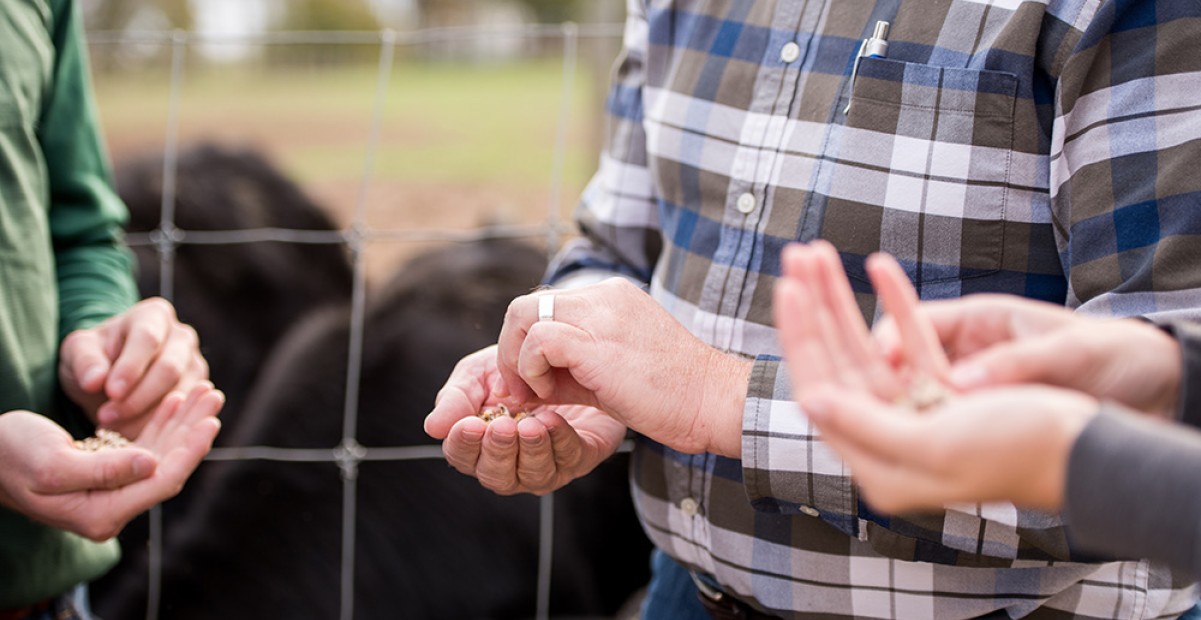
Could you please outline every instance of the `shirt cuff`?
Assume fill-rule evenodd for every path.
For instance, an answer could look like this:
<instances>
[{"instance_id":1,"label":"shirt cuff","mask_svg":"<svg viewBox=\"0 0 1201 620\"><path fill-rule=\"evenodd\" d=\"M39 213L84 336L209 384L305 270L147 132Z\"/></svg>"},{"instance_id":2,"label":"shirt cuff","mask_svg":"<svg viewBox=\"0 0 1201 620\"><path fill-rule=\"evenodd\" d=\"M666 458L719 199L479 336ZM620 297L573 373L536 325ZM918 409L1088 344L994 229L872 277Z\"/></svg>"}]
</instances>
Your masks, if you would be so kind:
<instances>
[{"instance_id":1,"label":"shirt cuff","mask_svg":"<svg viewBox=\"0 0 1201 620\"><path fill-rule=\"evenodd\" d=\"M851 536L858 536L857 497L846 466L833 450L820 440L818 432L794 401L787 377L786 365L776 356L760 356L755 361L750 378L743 420L742 459L744 485L752 506L760 511L789 515L802 514L819 518Z\"/></svg>"},{"instance_id":2,"label":"shirt cuff","mask_svg":"<svg viewBox=\"0 0 1201 620\"><path fill-rule=\"evenodd\" d=\"M1201 428L1201 324L1189 321L1171 321L1158 326L1178 341L1181 352L1181 361L1182 367L1175 419L1193 427Z\"/></svg>"}]
</instances>

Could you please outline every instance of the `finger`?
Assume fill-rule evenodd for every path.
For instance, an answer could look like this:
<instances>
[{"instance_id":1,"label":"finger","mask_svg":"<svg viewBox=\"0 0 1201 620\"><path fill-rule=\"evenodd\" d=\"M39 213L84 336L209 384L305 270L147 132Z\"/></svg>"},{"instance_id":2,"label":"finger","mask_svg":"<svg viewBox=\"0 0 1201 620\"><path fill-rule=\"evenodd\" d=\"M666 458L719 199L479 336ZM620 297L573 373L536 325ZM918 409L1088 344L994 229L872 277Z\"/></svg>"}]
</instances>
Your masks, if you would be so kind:
<instances>
[{"instance_id":1,"label":"finger","mask_svg":"<svg viewBox=\"0 0 1201 620\"><path fill-rule=\"evenodd\" d=\"M588 386L579 386L575 376L577 370L588 361L595 358L595 341L585 330L563 322L537 322L530 327L518 354L517 369L522 380L539 399L584 404L591 404L595 401ZM561 376L564 370L569 376Z\"/></svg>"},{"instance_id":2,"label":"finger","mask_svg":"<svg viewBox=\"0 0 1201 620\"><path fill-rule=\"evenodd\" d=\"M65 450L48 471L53 470L53 474L42 476L33 487L34 492L44 495L56 495L81 491L117 489L147 478L154 474L157 462L154 456L144 449L137 447L124 447L91 452L80 450Z\"/></svg>"},{"instance_id":3,"label":"finger","mask_svg":"<svg viewBox=\"0 0 1201 620\"><path fill-rule=\"evenodd\" d=\"M580 465L584 457L584 442L578 432L562 417L556 413L546 413L540 412L537 417L547 429L552 447L552 452L556 469L562 472L570 472L573 477L579 474Z\"/></svg>"},{"instance_id":4,"label":"finger","mask_svg":"<svg viewBox=\"0 0 1201 620\"><path fill-rule=\"evenodd\" d=\"M173 392L163 399L151 415L146 424L136 436L136 444L148 448L157 444L160 438L166 431L167 425L184 403L187 395L181 392Z\"/></svg>"},{"instance_id":5,"label":"finger","mask_svg":"<svg viewBox=\"0 0 1201 620\"><path fill-rule=\"evenodd\" d=\"M825 272L828 268L818 250L818 246L811 246L809 252L803 256L801 263L801 278L808 286L814 302L805 310L812 315L815 326L815 333L822 345L822 355L814 362L826 365L830 368L832 379L837 382L860 389L870 389L859 370L859 364L847 343L854 339L846 339L842 331L844 327L839 325L839 317L835 316L834 303Z\"/></svg>"},{"instance_id":6,"label":"finger","mask_svg":"<svg viewBox=\"0 0 1201 620\"><path fill-rule=\"evenodd\" d=\"M874 391L888 398L892 398L901 393L902 387L895 373L873 344L866 323L855 299L835 246L823 241L816 241L814 245L827 302L836 334L841 337L835 341L844 354L851 372L859 375L857 379Z\"/></svg>"},{"instance_id":7,"label":"finger","mask_svg":"<svg viewBox=\"0 0 1201 620\"><path fill-rule=\"evenodd\" d=\"M435 397L435 405L424 421L424 430L430 436L436 439L446 439L456 423L463 419L478 414L485 403L489 402L492 391L489 380L490 360L495 361L496 347L490 346L467 356L460 360L443 386Z\"/></svg>"},{"instance_id":8,"label":"finger","mask_svg":"<svg viewBox=\"0 0 1201 620\"><path fill-rule=\"evenodd\" d=\"M535 418L526 418L516 424L519 446L517 466L517 483L531 493L544 494L555 490L558 477L551 439L545 426Z\"/></svg>"},{"instance_id":9,"label":"finger","mask_svg":"<svg viewBox=\"0 0 1201 620\"><path fill-rule=\"evenodd\" d=\"M514 402L524 402L532 398L534 392L522 379L517 367L520 351L529 329L538 319L537 313L538 295L553 294L549 292L541 292L515 298L508 307L497 345L497 367Z\"/></svg>"},{"instance_id":10,"label":"finger","mask_svg":"<svg viewBox=\"0 0 1201 620\"><path fill-rule=\"evenodd\" d=\"M519 491L516 471L517 467L518 449L516 424L511 418L501 417L488 424L481 447L479 460L476 466L476 476L484 486L499 494L511 494Z\"/></svg>"},{"instance_id":11,"label":"finger","mask_svg":"<svg viewBox=\"0 0 1201 620\"><path fill-rule=\"evenodd\" d=\"M889 314L894 318L896 331L899 335L901 348L909 365L930 377L945 382L949 372L949 363L943 350L939 335L932 324L918 310L918 296L907 276L895 259L888 255L878 253L868 257L866 268L876 290Z\"/></svg>"},{"instance_id":12,"label":"finger","mask_svg":"<svg viewBox=\"0 0 1201 620\"><path fill-rule=\"evenodd\" d=\"M198 348L198 340L195 330L188 325L178 324L170 328L170 334L144 375L123 399L110 401L97 412L101 424L110 424L121 418L135 417L148 411L168 393L174 390L189 390L197 380L205 378L189 374L189 370L198 368L193 364Z\"/></svg>"},{"instance_id":13,"label":"finger","mask_svg":"<svg viewBox=\"0 0 1201 620\"><path fill-rule=\"evenodd\" d=\"M175 319L173 307L167 301L151 299L141 302L126 314L123 320L114 325L115 330L124 332L123 343L113 365L106 384L106 392L111 400L122 400L134 386L140 381L168 338Z\"/></svg>"},{"instance_id":14,"label":"finger","mask_svg":"<svg viewBox=\"0 0 1201 620\"><path fill-rule=\"evenodd\" d=\"M449 431L442 445L443 453L448 463L459 472L473 477L477 477L476 471L482 448L482 442L488 425L483 420L475 417L467 417L454 424Z\"/></svg>"},{"instance_id":15,"label":"finger","mask_svg":"<svg viewBox=\"0 0 1201 620\"><path fill-rule=\"evenodd\" d=\"M785 278L776 282L774 294L775 322L779 330L783 351L789 362L789 369L794 391L799 392L816 387L833 380L829 365L824 363L825 347L815 315L811 310L816 304L806 284L797 279Z\"/></svg>"},{"instance_id":16,"label":"finger","mask_svg":"<svg viewBox=\"0 0 1201 620\"><path fill-rule=\"evenodd\" d=\"M1073 362L1074 358L1064 355L1063 351L1069 351L1080 344L1053 333L1044 337L1011 341L980 351L958 363L951 371L949 377L951 385L962 390L973 390L988 386L1028 383L1040 383L1070 387L1076 384L1081 376L1085 375L1089 369Z\"/></svg>"},{"instance_id":17,"label":"finger","mask_svg":"<svg viewBox=\"0 0 1201 620\"><path fill-rule=\"evenodd\" d=\"M64 339L61 349L61 358L60 363L81 390L87 393L99 393L110 370L110 361L104 352L103 341L98 331L92 329L74 331Z\"/></svg>"}]
</instances>

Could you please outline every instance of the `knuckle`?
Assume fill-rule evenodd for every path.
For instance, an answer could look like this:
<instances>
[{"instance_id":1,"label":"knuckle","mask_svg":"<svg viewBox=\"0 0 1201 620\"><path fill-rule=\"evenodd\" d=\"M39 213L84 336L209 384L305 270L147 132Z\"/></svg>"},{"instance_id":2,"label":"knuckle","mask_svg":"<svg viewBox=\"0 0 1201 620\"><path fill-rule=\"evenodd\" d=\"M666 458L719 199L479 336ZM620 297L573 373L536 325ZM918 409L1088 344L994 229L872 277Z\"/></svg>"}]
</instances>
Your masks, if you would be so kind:
<instances>
[{"instance_id":1,"label":"knuckle","mask_svg":"<svg viewBox=\"0 0 1201 620\"><path fill-rule=\"evenodd\" d=\"M142 301L143 307L149 310L162 313L167 317L172 319L176 319L174 304L161 297L153 297Z\"/></svg>"}]
</instances>

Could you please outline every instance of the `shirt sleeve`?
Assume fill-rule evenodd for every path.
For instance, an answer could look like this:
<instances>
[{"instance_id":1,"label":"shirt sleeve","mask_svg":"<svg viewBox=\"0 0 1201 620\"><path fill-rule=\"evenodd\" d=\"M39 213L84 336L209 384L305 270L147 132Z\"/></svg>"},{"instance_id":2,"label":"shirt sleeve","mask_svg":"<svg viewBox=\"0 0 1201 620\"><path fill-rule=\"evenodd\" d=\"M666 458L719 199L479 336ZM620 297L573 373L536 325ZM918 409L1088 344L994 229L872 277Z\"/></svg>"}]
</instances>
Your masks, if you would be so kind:
<instances>
[{"instance_id":1,"label":"shirt sleeve","mask_svg":"<svg viewBox=\"0 0 1201 620\"><path fill-rule=\"evenodd\" d=\"M60 338L77 329L88 327L125 310L137 299L130 254L123 244L122 227L127 217L126 209L112 187L110 171L97 126L97 117L88 76L88 66L77 2L59 0L54 3L53 39L57 53L51 82L36 133L45 157L50 189L49 223L55 252L60 312Z\"/></svg>"},{"instance_id":2,"label":"shirt sleeve","mask_svg":"<svg viewBox=\"0 0 1201 620\"><path fill-rule=\"evenodd\" d=\"M1113 404L1105 404L1076 440L1069 457L1064 513L1071 526L1068 533L1073 545L1094 553L1123 558L1148 558L1165 562L1196 577L1201 577L1201 482L1201 432L1128 413Z\"/></svg>"},{"instance_id":3,"label":"shirt sleeve","mask_svg":"<svg viewBox=\"0 0 1201 620\"><path fill-rule=\"evenodd\" d=\"M1175 419L1195 428L1201 428L1201 323L1177 320L1165 323L1160 326L1177 341L1181 351L1181 375Z\"/></svg>"},{"instance_id":4,"label":"shirt sleeve","mask_svg":"<svg viewBox=\"0 0 1201 620\"><path fill-rule=\"evenodd\" d=\"M1196 36L1197 7L1147 0L1119 2L1105 1L1063 62L1055 94L1056 110L1051 137L1050 189L1061 261L1068 278L1068 304L1085 313L1118 316L1140 315L1157 320L1201 316L1201 245L1194 240L1201 231L1201 211L1195 207L1201 195L1201 176L1196 174L1196 162L1201 161L1201 112L1196 105L1196 85L1201 78L1201 39Z\"/></svg>"},{"instance_id":5,"label":"shirt sleeve","mask_svg":"<svg viewBox=\"0 0 1201 620\"><path fill-rule=\"evenodd\" d=\"M581 236L567 244L550 267L546 282L562 287L583 285L614 276L626 277L646 287L649 283L652 269L662 249L657 205L648 164L646 137L643 125L643 91L648 43L648 24L643 0L629 0L622 53L618 60L606 104L607 124L606 146L601 153L598 170L584 191L575 217Z\"/></svg>"}]
</instances>

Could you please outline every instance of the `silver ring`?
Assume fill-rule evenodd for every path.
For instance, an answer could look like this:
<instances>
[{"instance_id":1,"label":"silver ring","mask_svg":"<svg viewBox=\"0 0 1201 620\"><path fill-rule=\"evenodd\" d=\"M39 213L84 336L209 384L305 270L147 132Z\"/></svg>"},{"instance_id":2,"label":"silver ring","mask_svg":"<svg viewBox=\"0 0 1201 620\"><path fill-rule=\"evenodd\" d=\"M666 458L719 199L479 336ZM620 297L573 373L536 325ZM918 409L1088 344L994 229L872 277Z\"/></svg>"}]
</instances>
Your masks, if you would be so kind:
<instances>
[{"instance_id":1,"label":"silver ring","mask_svg":"<svg viewBox=\"0 0 1201 620\"><path fill-rule=\"evenodd\" d=\"M554 294L545 294L538 297L538 321L554 321Z\"/></svg>"}]
</instances>

